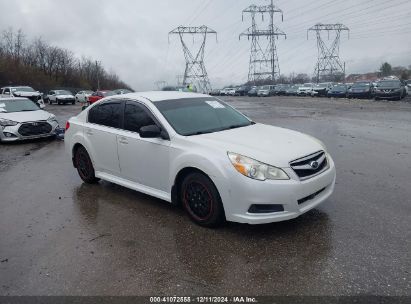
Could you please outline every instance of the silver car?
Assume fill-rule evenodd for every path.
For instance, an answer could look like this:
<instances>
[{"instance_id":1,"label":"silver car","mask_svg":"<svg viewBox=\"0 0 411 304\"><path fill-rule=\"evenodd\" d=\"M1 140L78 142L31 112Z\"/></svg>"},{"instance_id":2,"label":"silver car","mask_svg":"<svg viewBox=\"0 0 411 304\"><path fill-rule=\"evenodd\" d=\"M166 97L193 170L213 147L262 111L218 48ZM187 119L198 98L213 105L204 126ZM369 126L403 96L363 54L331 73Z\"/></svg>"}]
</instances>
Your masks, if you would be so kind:
<instances>
[{"instance_id":1,"label":"silver car","mask_svg":"<svg viewBox=\"0 0 411 304\"><path fill-rule=\"evenodd\" d=\"M40 109L38 106L28 99L24 98L0 98L0 142L7 142L30 139L54 136L56 130L59 126L58 122L56 119L55 115Z\"/></svg>"}]
</instances>

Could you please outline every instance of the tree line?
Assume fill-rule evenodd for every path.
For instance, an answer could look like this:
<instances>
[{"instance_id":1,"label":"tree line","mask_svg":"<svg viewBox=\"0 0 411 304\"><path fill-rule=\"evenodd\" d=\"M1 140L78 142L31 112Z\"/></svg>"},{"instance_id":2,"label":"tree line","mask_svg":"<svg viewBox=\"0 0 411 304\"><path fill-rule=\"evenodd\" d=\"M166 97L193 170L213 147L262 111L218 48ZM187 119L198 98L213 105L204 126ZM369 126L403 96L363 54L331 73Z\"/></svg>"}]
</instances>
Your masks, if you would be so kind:
<instances>
[{"instance_id":1,"label":"tree line","mask_svg":"<svg viewBox=\"0 0 411 304\"><path fill-rule=\"evenodd\" d=\"M17 85L27 85L31 86L37 90L45 92L52 89L65 88L74 90L87 89L94 91L98 89L130 89L130 87L125 83L113 72L106 71L101 62L85 57L77 58L71 50L51 45L41 37L29 40L21 29L17 30L10 28L0 34L0 86Z\"/></svg>"}]
</instances>

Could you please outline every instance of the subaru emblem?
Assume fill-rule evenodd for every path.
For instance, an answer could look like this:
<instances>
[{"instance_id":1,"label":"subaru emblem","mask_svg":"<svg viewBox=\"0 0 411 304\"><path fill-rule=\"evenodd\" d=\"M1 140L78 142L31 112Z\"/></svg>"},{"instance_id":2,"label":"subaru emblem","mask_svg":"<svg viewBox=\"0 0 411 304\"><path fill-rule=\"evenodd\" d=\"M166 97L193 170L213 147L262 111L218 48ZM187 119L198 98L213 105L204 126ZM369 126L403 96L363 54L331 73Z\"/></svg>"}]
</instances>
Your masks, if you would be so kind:
<instances>
[{"instance_id":1,"label":"subaru emblem","mask_svg":"<svg viewBox=\"0 0 411 304\"><path fill-rule=\"evenodd\" d=\"M317 169L319 167L319 163L316 161L312 161L310 164L311 168L313 169Z\"/></svg>"}]
</instances>

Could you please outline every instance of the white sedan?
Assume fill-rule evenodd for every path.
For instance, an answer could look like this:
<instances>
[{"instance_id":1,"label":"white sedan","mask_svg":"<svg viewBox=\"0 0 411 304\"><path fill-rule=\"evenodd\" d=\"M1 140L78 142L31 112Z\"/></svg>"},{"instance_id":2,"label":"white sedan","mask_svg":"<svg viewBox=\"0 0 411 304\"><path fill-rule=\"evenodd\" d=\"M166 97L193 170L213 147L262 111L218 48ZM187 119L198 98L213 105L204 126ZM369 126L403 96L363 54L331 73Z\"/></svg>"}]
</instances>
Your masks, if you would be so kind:
<instances>
[{"instance_id":1,"label":"white sedan","mask_svg":"<svg viewBox=\"0 0 411 304\"><path fill-rule=\"evenodd\" d=\"M75 96L75 98L76 102L87 103L88 101L88 97L90 97L93 93L93 91L86 90L84 91L79 91Z\"/></svg>"},{"instance_id":2,"label":"white sedan","mask_svg":"<svg viewBox=\"0 0 411 304\"><path fill-rule=\"evenodd\" d=\"M4 99L0 99L0 142L8 142L22 140L55 136L56 129L59 125L55 115L40 109L38 106L28 99L24 98L6 98Z\"/></svg>"},{"instance_id":3,"label":"white sedan","mask_svg":"<svg viewBox=\"0 0 411 304\"><path fill-rule=\"evenodd\" d=\"M322 143L313 137L298 132L254 122L219 99L206 95L175 92L146 92L104 98L67 122L65 140L66 148L81 178L88 183L94 183L101 179L177 204L182 204L193 221L204 226L216 226L225 220L242 223L259 224L293 219L314 208L329 198L334 189L336 172L333 160Z\"/></svg>"}]
</instances>

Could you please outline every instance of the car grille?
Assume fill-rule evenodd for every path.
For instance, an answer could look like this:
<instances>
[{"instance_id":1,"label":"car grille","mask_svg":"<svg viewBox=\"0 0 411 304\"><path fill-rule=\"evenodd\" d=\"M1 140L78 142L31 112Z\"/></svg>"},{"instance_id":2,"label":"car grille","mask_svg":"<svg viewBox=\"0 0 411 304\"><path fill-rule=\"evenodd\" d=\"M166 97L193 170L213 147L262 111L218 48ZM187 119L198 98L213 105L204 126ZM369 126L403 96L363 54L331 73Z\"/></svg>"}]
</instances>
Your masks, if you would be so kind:
<instances>
[{"instance_id":1,"label":"car grille","mask_svg":"<svg viewBox=\"0 0 411 304\"><path fill-rule=\"evenodd\" d=\"M301 180L305 180L315 176L319 174L328 169L329 166L327 158L324 151L321 151L310 155L296 160L291 162L290 166Z\"/></svg>"},{"instance_id":2,"label":"car grille","mask_svg":"<svg viewBox=\"0 0 411 304\"><path fill-rule=\"evenodd\" d=\"M50 133L52 131L52 127L49 123L45 122L33 122L29 123L25 123L21 125L18 131L22 136L31 136L42 135Z\"/></svg>"}]
</instances>

